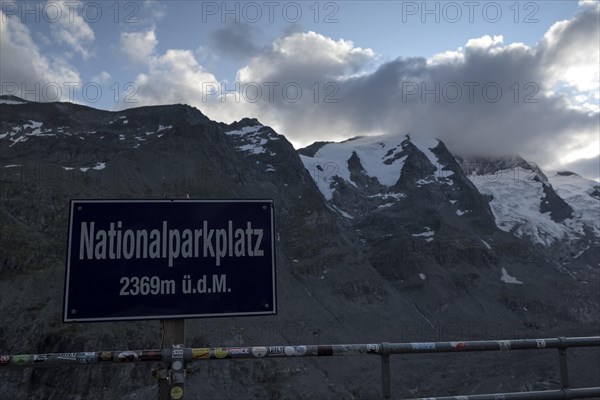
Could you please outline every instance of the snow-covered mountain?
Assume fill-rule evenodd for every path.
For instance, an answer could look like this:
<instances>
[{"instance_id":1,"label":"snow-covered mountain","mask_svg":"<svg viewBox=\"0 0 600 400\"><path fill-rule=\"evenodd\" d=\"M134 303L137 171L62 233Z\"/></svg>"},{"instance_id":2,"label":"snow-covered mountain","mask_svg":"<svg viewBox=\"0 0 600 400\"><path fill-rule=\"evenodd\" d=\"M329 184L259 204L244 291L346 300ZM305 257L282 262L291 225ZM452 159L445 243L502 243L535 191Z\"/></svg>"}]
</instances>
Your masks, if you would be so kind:
<instances>
[{"instance_id":1,"label":"snow-covered mountain","mask_svg":"<svg viewBox=\"0 0 600 400\"><path fill-rule=\"evenodd\" d=\"M488 202L497 227L516 236L546 247L562 242L584 242L600 237L599 220L600 204L598 183L567 172L551 173L550 179L533 163L528 162L518 156L498 158L463 158L453 156L441 142L406 136L403 141L397 134L350 139L340 143L319 142L299 151L303 162L332 208L348 218L381 208L406 205L415 200L408 193L416 194L416 189L426 187L436 188L439 195L420 198L426 202L435 201L437 209L451 208L459 218L473 213L472 202L465 200L465 193L476 189ZM352 199L360 196L361 202L347 201L350 192ZM464 181L465 176L474 185Z\"/></svg>"}]
</instances>

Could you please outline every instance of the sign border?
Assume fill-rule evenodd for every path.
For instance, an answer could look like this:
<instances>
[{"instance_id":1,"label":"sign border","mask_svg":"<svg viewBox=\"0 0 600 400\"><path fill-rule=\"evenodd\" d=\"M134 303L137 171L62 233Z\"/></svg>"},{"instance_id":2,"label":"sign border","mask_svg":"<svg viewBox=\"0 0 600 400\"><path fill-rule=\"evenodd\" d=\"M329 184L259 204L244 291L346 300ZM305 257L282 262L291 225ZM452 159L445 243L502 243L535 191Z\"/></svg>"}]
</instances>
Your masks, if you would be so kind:
<instances>
[{"instance_id":1,"label":"sign border","mask_svg":"<svg viewBox=\"0 0 600 400\"><path fill-rule=\"evenodd\" d=\"M63 323L107 322L128 321L156 320L175 319L202 318L239 317L260 316L277 315L276 245L274 203L274 199L70 199L68 230L68 241L65 268L65 275L63 295ZM77 203L180 203L266 203L270 203L271 211L271 239L272 247L271 256L273 283L273 306L272 311L258 312L251 312L199 314L188 314L145 316L111 317L107 318L68 318L68 304L70 261L70 257L72 246L72 226L74 209Z\"/></svg>"}]
</instances>

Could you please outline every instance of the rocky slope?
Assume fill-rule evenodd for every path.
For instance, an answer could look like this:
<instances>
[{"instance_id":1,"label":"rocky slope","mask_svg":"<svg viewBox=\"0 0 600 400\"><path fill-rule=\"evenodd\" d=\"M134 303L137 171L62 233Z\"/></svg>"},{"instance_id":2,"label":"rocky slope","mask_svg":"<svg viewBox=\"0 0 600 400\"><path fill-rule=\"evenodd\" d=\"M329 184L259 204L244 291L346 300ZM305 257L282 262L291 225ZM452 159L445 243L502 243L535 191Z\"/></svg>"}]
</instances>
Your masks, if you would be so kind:
<instances>
[{"instance_id":1,"label":"rocky slope","mask_svg":"<svg viewBox=\"0 0 600 400\"><path fill-rule=\"evenodd\" d=\"M102 349L158 348L158 322L61 324L61 314L69 198L161 198L167 193L187 193L193 198L274 198L276 207L279 314L275 317L189 320L186 326L187 344L217 346L399 341L421 341L598 334L598 267L585 262L593 257L587 253L559 263L548 248L530 246L526 236L519 237L498 223L491 193L482 190L468 170L440 143L407 138L359 138L340 144L319 143L297 152L286 138L252 118L228 125L211 121L198 110L181 104L107 112L67 103L31 103L12 98L0 102L0 246L0 353L80 351ZM380 388L378 358L344 359L233 361L197 365L186 385L190 398L377 398ZM516 363L513 355L498 359L485 354L466 360L443 356L448 365L434 356L393 359L394 395L398 398L425 395L552 388L557 378L546 354L529 354L527 363ZM1 371L0 392L16 399L76 399L153 398L154 388L148 367L102 367ZM565 184L548 207L559 218L581 221L593 214L593 202ZM574 385L598 384L598 352L588 351L573 366Z\"/></svg>"}]
</instances>

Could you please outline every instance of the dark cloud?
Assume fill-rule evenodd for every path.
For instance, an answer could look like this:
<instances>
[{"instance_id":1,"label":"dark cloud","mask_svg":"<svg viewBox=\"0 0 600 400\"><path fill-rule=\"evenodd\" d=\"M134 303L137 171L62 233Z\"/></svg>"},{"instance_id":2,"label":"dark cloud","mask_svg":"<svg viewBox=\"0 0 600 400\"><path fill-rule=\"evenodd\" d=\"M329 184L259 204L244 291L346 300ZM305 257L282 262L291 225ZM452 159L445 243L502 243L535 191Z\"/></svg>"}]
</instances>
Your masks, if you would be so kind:
<instances>
[{"instance_id":1,"label":"dark cloud","mask_svg":"<svg viewBox=\"0 0 600 400\"><path fill-rule=\"evenodd\" d=\"M255 44L259 31L257 27L251 24L230 22L212 32L210 36L212 49L219 54L230 56L240 59L249 57L259 52L259 47Z\"/></svg>"}]
</instances>

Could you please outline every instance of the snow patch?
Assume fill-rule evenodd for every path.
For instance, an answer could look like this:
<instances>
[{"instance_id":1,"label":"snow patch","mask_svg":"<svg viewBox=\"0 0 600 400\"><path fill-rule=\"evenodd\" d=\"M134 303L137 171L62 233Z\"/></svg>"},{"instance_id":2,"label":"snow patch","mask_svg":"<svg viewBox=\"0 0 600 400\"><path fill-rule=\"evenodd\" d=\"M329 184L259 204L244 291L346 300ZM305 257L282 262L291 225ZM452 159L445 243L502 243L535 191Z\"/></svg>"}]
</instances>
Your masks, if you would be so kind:
<instances>
[{"instance_id":1,"label":"snow patch","mask_svg":"<svg viewBox=\"0 0 600 400\"><path fill-rule=\"evenodd\" d=\"M13 141L13 143L8 147L11 147L15 145L20 142L24 142L28 140L29 139L25 136L21 136L15 139L10 138L9 140Z\"/></svg>"},{"instance_id":2,"label":"snow patch","mask_svg":"<svg viewBox=\"0 0 600 400\"><path fill-rule=\"evenodd\" d=\"M412 234L413 237L430 237L434 235L436 233L429 228L430 227L425 227L426 230L424 232L416 234Z\"/></svg>"},{"instance_id":3,"label":"snow patch","mask_svg":"<svg viewBox=\"0 0 600 400\"><path fill-rule=\"evenodd\" d=\"M269 139L263 138L259 136L259 130L264 127L260 124L255 126L248 126L238 130L228 131L224 133L231 136L237 136L239 141L244 144L235 147L237 150L251 153L256 155L261 154L266 152L266 148L262 146L265 146L271 138L269 135ZM268 155L272 156L277 155L271 151Z\"/></svg>"},{"instance_id":4,"label":"snow patch","mask_svg":"<svg viewBox=\"0 0 600 400\"><path fill-rule=\"evenodd\" d=\"M435 183L435 181L430 179L420 179L415 183L419 186L425 185L433 183Z\"/></svg>"},{"instance_id":5,"label":"snow patch","mask_svg":"<svg viewBox=\"0 0 600 400\"><path fill-rule=\"evenodd\" d=\"M367 196L370 198L380 198L383 200L387 200L391 198L398 200L404 198L406 198L406 195L402 193L378 193L378 194Z\"/></svg>"},{"instance_id":6,"label":"snow patch","mask_svg":"<svg viewBox=\"0 0 600 400\"><path fill-rule=\"evenodd\" d=\"M327 204L327 205L331 210L339 213L346 218L351 219L355 218L354 217L340 209L339 208L332 204Z\"/></svg>"},{"instance_id":7,"label":"snow patch","mask_svg":"<svg viewBox=\"0 0 600 400\"><path fill-rule=\"evenodd\" d=\"M500 279L502 281L506 283L513 284L522 284L524 283L518 280L518 279L514 277L509 275L505 268L502 268L502 275Z\"/></svg>"},{"instance_id":8,"label":"snow patch","mask_svg":"<svg viewBox=\"0 0 600 400\"><path fill-rule=\"evenodd\" d=\"M491 195L493 198L490 205L498 227L503 230L522 238L527 238L538 244L549 246L558 241L573 237L573 231L566 225L553 221L549 213L540 213L540 204L545 196L542 182L534 181L532 177L526 177L514 178L514 171L507 170L497 172L488 179L483 176L468 175L468 177L482 194Z\"/></svg>"},{"instance_id":9,"label":"snow patch","mask_svg":"<svg viewBox=\"0 0 600 400\"><path fill-rule=\"evenodd\" d=\"M584 178L576 174L570 175L560 175L554 171L548 173L548 179L558 195L570 205L574 211L574 218L565 220L564 224L579 234L583 234L585 226L590 229L596 237L600 237L600 199L591 195L595 192L600 192L600 185L598 182Z\"/></svg>"},{"instance_id":10,"label":"snow patch","mask_svg":"<svg viewBox=\"0 0 600 400\"><path fill-rule=\"evenodd\" d=\"M239 130L234 130L225 132L225 134L230 135L239 135L254 134L258 132L264 126L260 125L257 125L253 126L246 126Z\"/></svg>"}]
</instances>

